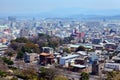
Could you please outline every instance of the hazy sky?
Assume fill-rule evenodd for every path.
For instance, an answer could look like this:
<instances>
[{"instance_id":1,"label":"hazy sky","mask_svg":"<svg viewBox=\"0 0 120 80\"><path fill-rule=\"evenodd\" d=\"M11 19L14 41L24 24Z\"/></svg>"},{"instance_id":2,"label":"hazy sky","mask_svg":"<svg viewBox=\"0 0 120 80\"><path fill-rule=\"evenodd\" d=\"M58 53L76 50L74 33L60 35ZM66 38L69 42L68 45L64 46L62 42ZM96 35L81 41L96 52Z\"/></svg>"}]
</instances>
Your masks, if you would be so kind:
<instances>
[{"instance_id":1,"label":"hazy sky","mask_svg":"<svg viewBox=\"0 0 120 80\"><path fill-rule=\"evenodd\" d=\"M103 10L110 9L108 10L116 9L120 9L120 0L0 0L0 14L5 14L20 13L38 13L47 12L56 11L56 10L58 11L64 9L71 9L71 13L72 11L72 9L77 9L75 8L80 9L78 8L83 9L88 9L99 10Z\"/></svg>"}]
</instances>

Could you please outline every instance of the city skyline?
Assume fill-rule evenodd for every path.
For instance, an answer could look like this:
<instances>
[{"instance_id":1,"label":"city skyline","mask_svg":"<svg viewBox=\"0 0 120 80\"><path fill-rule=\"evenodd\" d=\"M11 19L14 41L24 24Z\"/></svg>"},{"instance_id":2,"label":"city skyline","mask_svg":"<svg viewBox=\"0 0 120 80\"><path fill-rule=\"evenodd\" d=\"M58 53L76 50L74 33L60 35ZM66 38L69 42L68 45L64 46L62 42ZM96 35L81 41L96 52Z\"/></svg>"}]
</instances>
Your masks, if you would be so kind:
<instances>
[{"instance_id":1,"label":"city skyline","mask_svg":"<svg viewBox=\"0 0 120 80\"><path fill-rule=\"evenodd\" d=\"M115 0L74 0L76 1L70 0L43 0L45 1L41 0L34 0L36 1L31 0L27 1L29 0L8 0L10 1L6 0L0 0L1 1L0 4L0 15L22 15L33 14L31 15L40 14L45 16L47 15L64 16L69 15L67 16L72 15L81 14L92 15L90 14L99 15L119 15L120 13L120 2L119 0L113 1Z\"/></svg>"}]
</instances>

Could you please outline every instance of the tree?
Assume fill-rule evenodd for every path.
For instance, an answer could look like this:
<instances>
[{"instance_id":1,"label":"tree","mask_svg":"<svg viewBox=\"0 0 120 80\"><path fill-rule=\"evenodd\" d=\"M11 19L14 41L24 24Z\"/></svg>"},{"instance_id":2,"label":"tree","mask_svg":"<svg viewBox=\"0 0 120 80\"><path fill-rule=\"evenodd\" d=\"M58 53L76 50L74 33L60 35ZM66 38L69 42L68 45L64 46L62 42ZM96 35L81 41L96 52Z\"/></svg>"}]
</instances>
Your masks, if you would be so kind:
<instances>
[{"instance_id":1,"label":"tree","mask_svg":"<svg viewBox=\"0 0 120 80\"><path fill-rule=\"evenodd\" d=\"M64 47L63 52L70 53L71 53L70 49L66 48L65 49Z\"/></svg>"},{"instance_id":2,"label":"tree","mask_svg":"<svg viewBox=\"0 0 120 80\"><path fill-rule=\"evenodd\" d=\"M65 37L64 39L64 43L71 43L72 39L73 40L75 39L71 36L69 37Z\"/></svg>"},{"instance_id":3,"label":"tree","mask_svg":"<svg viewBox=\"0 0 120 80\"><path fill-rule=\"evenodd\" d=\"M18 78L14 77L10 80L18 80Z\"/></svg>"},{"instance_id":4,"label":"tree","mask_svg":"<svg viewBox=\"0 0 120 80\"><path fill-rule=\"evenodd\" d=\"M58 47L59 42L55 40L49 40L48 45L49 46L55 49L55 47Z\"/></svg>"},{"instance_id":5,"label":"tree","mask_svg":"<svg viewBox=\"0 0 120 80\"><path fill-rule=\"evenodd\" d=\"M26 43L31 41L29 40L28 39L24 37L20 37L20 38L15 39L15 42L22 43Z\"/></svg>"},{"instance_id":6,"label":"tree","mask_svg":"<svg viewBox=\"0 0 120 80\"><path fill-rule=\"evenodd\" d=\"M1 59L3 58L0 58L0 71L8 72L6 71L8 71L8 67L6 63Z\"/></svg>"},{"instance_id":7,"label":"tree","mask_svg":"<svg viewBox=\"0 0 120 80\"><path fill-rule=\"evenodd\" d=\"M11 57L15 54L12 52L5 52L6 55L11 59Z\"/></svg>"},{"instance_id":8,"label":"tree","mask_svg":"<svg viewBox=\"0 0 120 80\"><path fill-rule=\"evenodd\" d=\"M80 80L89 80L89 74L84 72L82 72L80 76L81 76Z\"/></svg>"},{"instance_id":9,"label":"tree","mask_svg":"<svg viewBox=\"0 0 120 80\"><path fill-rule=\"evenodd\" d=\"M57 73L56 69L47 69L43 67L40 68L41 73L40 74L40 78L43 78L45 80L54 80L54 79L57 74Z\"/></svg>"},{"instance_id":10,"label":"tree","mask_svg":"<svg viewBox=\"0 0 120 80\"><path fill-rule=\"evenodd\" d=\"M26 43L22 48L21 50L24 52L26 52L33 53L31 52L39 53L39 46L37 44L31 43Z\"/></svg>"},{"instance_id":11,"label":"tree","mask_svg":"<svg viewBox=\"0 0 120 80\"><path fill-rule=\"evenodd\" d=\"M61 75L57 75L54 80L68 80L67 77Z\"/></svg>"},{"instance_id":12,"label":"tree","mask_svg":"<svg viewBox=\"0 0 120 80\"><path fill-rule=\"evenodd\" d=\"M35 68L30 66L26 68L25 68L21 70L22 69L18 69L15 71L15 75L19 78L21 78L25 80L37 80L37 73Z\"/></svg>"},{"instance_id":13,"label":"tree","mask_svg":"<svg viewBox=\"0 0 120 80\"><path fill-rule=\"evenodd\" d=\"M107 79L105 80L114 80L114 78L116 75L114 71L110 72L107 72Z\"/></svg>"},{"instance_id":14,"label":"tree","mask_svg":"<svg viewBox=\"0 0 120 80\"><path fill-rule=\"evenodd\" d=\"M55 73L57 73L55 69L48 69L47 71L47 75L46 76L47 80L54 80L54 79L57 74Z\"/></svg>"},{"instance_id":15,"label":"tree","mask_svg":"<svg viewBox=\"0 0 120 80\"><path fill-rule=\"evenodd\" d=\"M7 56L12 57L13 55L13 53L12 52L9 52L8 51Z\"/></svg>"},{"instance_id":16,"label":"tree","mask_svg":"<svg viewBox=\"0 0 120 80\"><path fill-rule=\"evenodd\" d=\"M42 33L38 33L38 37L42 37L45 36L50 37L50 36Z\"/></svg>"},{"instance_id":17,"label":"tree","mask_svg":"<svg viewBox=\"0 0 120 80\"><path fill-rule=\"evenodd\" d=\"M6 72L0 71L0 77L6 77L7 76Z\"/></svg>"},{"instance_id":18,"label":"tree","mask_svg":"<svg viewBox=\"0 0 120 80\"><path fill-rule=\"evenodd\" d=\"M37 77L37 74L35 69L30 67L28 68L27 68L23 70L22 69L22 74L26 76L28 79L32 79L36 77L35 76Z\"/></svg>"},{"instance_id":19,"label":"tree","mask_svg":"<svg viewBox=\"0 0 120 80\"><path fill-rule=\"evenodd\" d=\"M17 57L15 58L19 59L22 59L24 55L24 52L20 51L17 53Z\"/></svg>"},{"instance_id":20,"label":"tree","mask_svg":"<svg viewBox=\"0 0 120 80\"><path fill-rule=\"evenodd\" d=\"M41 67L40 70L40 78L43 78L43 80L46 76L46 69L43 67Z\"/></svg>"},{"instance_id":21,"label":"tree","mask_svg":"<svg viewBox=\"0 0 120 80\"><path fill-rule=\"evenodd\" d=\"M86 50L84 46L80 46L76 49L76 53L78 51L85 51Z\"/></svg>"},{"instance_id":22,"label":"tree","mask_svg":"<svg viewBox=\"0 0 120 80\"><path fill-rule=\"evenodd\" d=\"M36 37L33 38L35 39L31 38L31 40L34 44L38 44L40 48L43 47L51 47L55 49L57 47L64 42L63 41L63 40L58 37L54 36L50 36L45 34L38 34L38 36Z\"/></svg>"},{"instance_id":23,"label":"tree","mask_svg":"<svg viewBox=\"0 0 120 80\"><path fill-rule=\"evenodd\" d=\"M18 43L16 42L11 42L10 46L13 50L17 50L18 46Z\"/></svg>"},{"instance_id":24,"label":"tree","mask_svg":"<svg viewBox=\"0 0 120 80\"><path fill-rule=\"evenodd\" d=\"M14 63L14 62L10 60L5 57L2 58L3 62L4 62L9 65L13 65Z\"/></svg>"}]
</instances>

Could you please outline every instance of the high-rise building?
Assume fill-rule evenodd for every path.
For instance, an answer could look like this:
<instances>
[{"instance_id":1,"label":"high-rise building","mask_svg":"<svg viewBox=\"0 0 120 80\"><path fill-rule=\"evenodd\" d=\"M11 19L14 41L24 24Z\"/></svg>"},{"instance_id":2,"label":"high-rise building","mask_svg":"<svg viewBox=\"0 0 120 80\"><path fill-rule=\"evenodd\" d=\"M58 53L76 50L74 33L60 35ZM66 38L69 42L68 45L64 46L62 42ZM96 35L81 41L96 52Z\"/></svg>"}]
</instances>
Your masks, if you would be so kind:
<instances>
[{"instance_id":1,"label":"high-rise building","mask_svg":"<svg viewBox=\"0 0 120 80\"><path fill-rule=\"evenodd\" d=\"M29 36L29 29L25 28L22 28L20 31L20 37L25 37Z\"/></svg>"},{"instance_id":2,"label":"high-rise building","mask_svg":"<svg viewBox=\"0 0 120 80\"><path fill-rule=\"evenodd\" d=\"M94 61L92 65L92 74L95 75L99 75L99 63L96 61Z\"/></svg>"}]
</instances>

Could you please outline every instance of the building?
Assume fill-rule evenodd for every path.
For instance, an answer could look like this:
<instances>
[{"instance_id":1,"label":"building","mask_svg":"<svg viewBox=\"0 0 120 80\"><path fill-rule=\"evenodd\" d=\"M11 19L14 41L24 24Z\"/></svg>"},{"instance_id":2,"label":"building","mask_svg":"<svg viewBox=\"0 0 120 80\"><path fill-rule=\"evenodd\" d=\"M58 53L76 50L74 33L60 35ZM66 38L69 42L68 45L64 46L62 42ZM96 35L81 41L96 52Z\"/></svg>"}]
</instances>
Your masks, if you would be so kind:
<instances>
[{"instance_id":1,"label":"building","mask_svg":"<svg viewBox=\"0 0 120 80\"><path fill-rule=\"evenodd\" d=\"M25 28L22 28L20 31L20 37L28 37L29 35L29 29Z\"/></svg>"},{"instance_id":2,"label":"building","mask_svg":"<svg viewBox=\"0 0 120 80\"><path fill-rule=\"evenodd\" d=\"M99 56L94 52L90 52L89 54L88 52L88 58L90 63L94 63L93 62L98 60Z\"/></svg>"},{"instance_id":3,"label":"building","mask_svg":"<svg viewBox=\"0 0 120 80\"><path fill-rule=\"evenodd\" d=\"M40 57L40 58L39 62L40 60L39 64L45 66L48 64L50 64L54 63L54 55L53 54L45 53L41 53L39 57Z\"/></svg>"},{"instance_id":4,"label":"building","mask_svg":"<svg viewBox=\"0 0 120 80\"><path fill-rule=\"evenodd\" d=\"M7 48L8 50L8 46L6 45L5 45L0 44L0 54L3 54L4 53Z\"/></svg>"},{"instance_id":5,"label":"building","mask_svg":"<svg viewBox=\"0 0 120 80\"><path fill-rule=\"evenodd\" d=\"M24 61L28 63L29 63L33 62L38 61L39 57L40 56L36 53L28 53L26 52L24 56Z\"/></svg>"},{"instance_id":6,"label":"building","mask_svg":"<svg viewBox=\"0 0 120 80\"><path fill-rule=\"evenodd\" d=\"M113 57L112 59L113 59L115 63L120 63L120 52L118 55Z\"/></svg>"},{"instance_id":7,"label":"building","mask_svg":"<svg viewBox=\"0 0 120 80\"><path fill-rule=\"evenodd\" d=\"M105 63L104 67L105 69L103 70L109 70L109 69L113 71L114 70L118 71L119 69L120 71L120 64L118 63Z\"/></svg>"},{"instance_id":8,"label":"building","mask_svg":"<svg viewBox=\"0 0 120 80\"><path fill-rule=\"evenodd\" d=\"M47 47L42 47L42 52L45 53L53 54L53 48Z\"/></svg>"},{"instance_id":9,"label":"building","mask_svg":"<svg viewBox=\"0 0 120 80\"><path fill-rule=\"evenodd\" d=\"M75 44L72 44L68 45L68 46L72 52L76 51L76 50L80 45Z\"/></svg>"},{"instance_id":10,"label":"building","mask_svg":"<svg viewBox=\"0 0 120 80\"><path fill-rule=\"evenodd\" d=\"M0 25L0 32L5 32L3 31L10 28L6 25Z\"/></svg>"},{"instance_id":11,"label":"building","mask_svg":"<svg viewBox=\"0 0 120 80\"><path fill-rule=\"evenodd\" d=\"M70 65L73 67L73 71L78 72L88 72L85 70L87 70L85 65L73 64L75 65Z\"/></svg>"},{"instance_id":12,"label":"building","mask_svg":"<svg viewBox=\"0 0 120 80\"><path fill-rule=\"evenodd\" d=\"M115 43L106 43L105 45L105 49L108 51L112 52L116 50L117 46Z\"/></svg>"},{"instance_id":13,"label":"building","mask_svg":"<svg viewBox=\"0 0 120 80\"><path fill-rule=\"evenodd\" d=\"M79 64L84 65L87 63L88 57L87 53L84 51L79 51L75 53L81 56L78 56L80 57L75 59L75 64Z\"/></svg>"},{"instance_id":14,"label":"building","mask_svg":"<svg viewBox=\"0 0 120 80\"><path fill-rule=\"evenodd\" d=\"M96 38L92 40L92 44L100 44L101 40L100 38Z\"/></svg>"},{"instance_id":15,"label":"building","mask_svg":"<svg viewBox=\"0 0 120 80\"><path fill-rule=\"evenodd\" d=\"M70 62L73 62L72 64L74 64L74 60L75 59L79 57L79 55L74 54L72 55L68 55L64 57L61 57L60 60L59 64L66 67L70 67L68 66L72 63Z\"/></svg>"},{"instance_id":16,"label":"building","mask_svg":"<svg viewBox=\"0 0 120 80\"><path fill-rule=\"evenodd\" d=\"M95 75L99 75L99 63L96 61L94 61L92 65L92 74Z\"/></svg>"},{"instance_id":17,"label":"building","mask_svg":"<svg viewBox=\"0 0 120 80\"><path fill-rule=\"evenodd\" d=\"M93 49L98 50L103 50L104 48L104 46L100 45L93 45Z\"/></svg>"}]
</instances>

